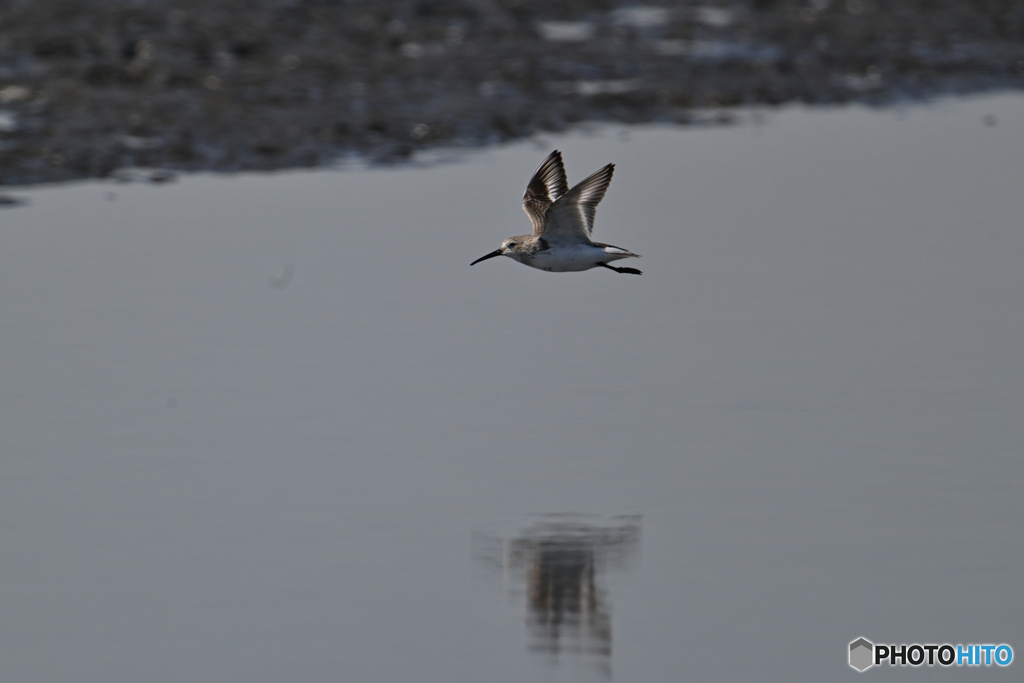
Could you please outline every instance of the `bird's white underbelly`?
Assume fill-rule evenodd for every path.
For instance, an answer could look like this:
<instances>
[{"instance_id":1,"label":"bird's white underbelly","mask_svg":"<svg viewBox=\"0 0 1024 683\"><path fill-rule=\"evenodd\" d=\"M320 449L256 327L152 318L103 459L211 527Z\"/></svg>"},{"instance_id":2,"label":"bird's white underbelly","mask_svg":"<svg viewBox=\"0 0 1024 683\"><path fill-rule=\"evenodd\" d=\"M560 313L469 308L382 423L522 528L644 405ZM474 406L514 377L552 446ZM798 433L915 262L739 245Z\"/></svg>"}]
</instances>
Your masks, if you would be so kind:
<instances>
[{"instance_id":1,"label":"bird's white underbelly","mask_svg":"<svg viewBox=\"0 0 1024 683\"><path fill-rule=\"evenodd\" d=\"M600 247L590 244L576 244L563 246L552 245L549 249L535 253L527 264L538 269L555 272L567 272L587 270L595 267L600 264L629 257L634 255L615 247Z\"/></svg>"}]
</instances>

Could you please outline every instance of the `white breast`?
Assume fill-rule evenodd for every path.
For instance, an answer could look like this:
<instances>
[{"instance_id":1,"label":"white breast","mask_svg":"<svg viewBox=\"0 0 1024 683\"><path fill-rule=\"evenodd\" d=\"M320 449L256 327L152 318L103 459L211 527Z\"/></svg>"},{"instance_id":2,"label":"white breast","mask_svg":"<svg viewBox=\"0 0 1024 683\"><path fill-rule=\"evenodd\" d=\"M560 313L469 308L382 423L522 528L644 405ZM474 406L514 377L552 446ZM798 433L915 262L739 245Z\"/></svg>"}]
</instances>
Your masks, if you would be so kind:
<instances>
[{"instance_id":1,"label":"white breast","mask_svg":"<svg viewBox=\"0 0 1024 683\"><path fill-rule=\"evenodd\" d=\"M614 247L601 247L591 244L578 243L570 245L554 245L548 250L535 253L527 264L538 269L555 272L565 272L580 271L590 269L601 263L605 263L627 257L628 252Z\"/></svg>"}]
</instances>

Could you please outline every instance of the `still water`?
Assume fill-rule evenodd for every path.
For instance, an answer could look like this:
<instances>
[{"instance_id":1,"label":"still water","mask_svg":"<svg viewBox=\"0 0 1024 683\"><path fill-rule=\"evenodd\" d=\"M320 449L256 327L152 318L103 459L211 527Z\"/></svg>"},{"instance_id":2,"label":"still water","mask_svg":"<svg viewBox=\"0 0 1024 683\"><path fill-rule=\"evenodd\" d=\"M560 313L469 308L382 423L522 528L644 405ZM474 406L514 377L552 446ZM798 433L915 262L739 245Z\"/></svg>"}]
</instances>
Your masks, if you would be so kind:
<instances>
[{"instance_id":1,"label":"still water","mask_svg":"<svg viewBox=\"0 0 1024 683\"><path fill-rule=\"evenodd\" d=\"M997 95L898 109L775 110L732 126L605 128L514 145L414 168L187 177L168 185L92 183L17 191L29 205L0 210L0 668L4 681L646 681L691 680L822 681L857 675L846 663L848 643L861 635L877 643L1007 643L1023 656L1024 464L1024 96ZM552 275L501 258L468 267L507 237L529 231L518 201L534 168L556 146L564 154L571 184L611 161L617 173L597 216L595 238L642 253L643 277L596 270ZM1010 680L1021 663L972 669L971 680ZM928 680L962 680L965 669L933 667ZM891 679L908 671L886 667L868 674Z\"/></svg>"}]
</instances>

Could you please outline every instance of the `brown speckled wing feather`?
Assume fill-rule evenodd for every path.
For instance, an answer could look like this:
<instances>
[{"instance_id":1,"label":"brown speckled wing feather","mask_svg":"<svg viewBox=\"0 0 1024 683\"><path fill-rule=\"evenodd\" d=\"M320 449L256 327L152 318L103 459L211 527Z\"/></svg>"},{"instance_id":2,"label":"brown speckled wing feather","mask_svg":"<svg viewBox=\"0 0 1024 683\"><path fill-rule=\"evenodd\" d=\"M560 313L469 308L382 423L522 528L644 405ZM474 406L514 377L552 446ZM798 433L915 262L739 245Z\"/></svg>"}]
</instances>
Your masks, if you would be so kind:
<instances>
[{"instance_id":1,"label":"brown speckled wing feather","mask_svg":"<svg viewBox=\"0 0 1024 683\"><path fill-rule=\"evenodd\" d=\"M529 183L523 198L523 207L534 227L534 235L539 235L543 232L546 222L546 213L551 205L568 191L568 185L561 153L556 149L548 156L535 173Z\"/></svg>"}]
</instances>

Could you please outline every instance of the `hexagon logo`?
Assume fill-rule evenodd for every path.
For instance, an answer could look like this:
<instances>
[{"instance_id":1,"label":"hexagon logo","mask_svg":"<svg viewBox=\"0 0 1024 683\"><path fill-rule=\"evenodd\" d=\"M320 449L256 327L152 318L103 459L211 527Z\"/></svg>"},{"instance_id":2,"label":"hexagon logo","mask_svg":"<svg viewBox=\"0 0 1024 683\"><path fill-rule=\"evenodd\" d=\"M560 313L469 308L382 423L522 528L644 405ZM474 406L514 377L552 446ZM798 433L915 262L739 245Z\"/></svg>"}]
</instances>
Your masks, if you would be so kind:
<instances>
[{"instance_id":1,"label":"hexagon logo","mask_svg":"<svg viewBox=\"0 0 1024 683\"><path fill-rule=\"evenodd\" d=\"M861 673L873 665L873 644L862 637L849 644L849 665Z\"/></svg>"}]
</instances>

